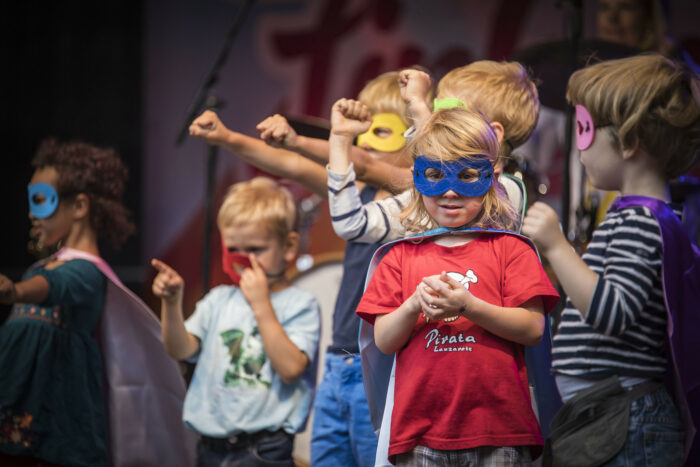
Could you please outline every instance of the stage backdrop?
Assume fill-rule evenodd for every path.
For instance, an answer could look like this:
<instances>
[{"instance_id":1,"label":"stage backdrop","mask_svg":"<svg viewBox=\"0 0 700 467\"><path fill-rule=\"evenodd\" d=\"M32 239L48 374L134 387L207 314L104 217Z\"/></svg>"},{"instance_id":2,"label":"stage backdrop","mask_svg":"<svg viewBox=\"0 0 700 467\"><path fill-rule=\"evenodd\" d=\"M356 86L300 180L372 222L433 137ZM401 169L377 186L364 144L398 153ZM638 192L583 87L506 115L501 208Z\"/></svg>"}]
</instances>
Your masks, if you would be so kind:
<instances>
[{"instance_id":1,"label":"stage backdrop","mask_svg":"<svg viewBox=\"0 0 700 467\"><path fill-rule=\"evenodd\" d=\"M230 51L212 93L220 103L220 115L229 128L256 137L255 125L266 117L277 112L292 116L328 117L331 104L340 97L354 97L364 84L379 73L415 64L426 66L438 80L449 69L480 59L503 60L528 47L567 39L571 14L566 2L535 0L501 1L456 1L352 0L262 0L255 2ZM154 255L172 263L186 278L189 304L201 296L200 269L207 147L201 141L188 137L180 147L175 144L176 135L185 121L186 111L221 48L234 17L243 6L244 1L179 1L151 0L146 2L143 59L144 81L143 203L142 238L143 265ZM691 18L700 18L700 3L690 0L670 2L670 24L676 39L697 54L699 38ZM236 159L235 155L221 150L217 175L217 202L228 184L254 176L255 170ZM311 254L342 250L342 242L335 240L327 222L326 204L320 205L317 221L311 232ZM546 161L549 189L548 196L556 201L561 189L561 158ZM594 37L594 2L583 1L584 37ZM218 259L218 240L213 239L211 273L212 285L222 280ZM310 194L295 186L295 195L301 200Z\"/></svg>"}]
</instances>

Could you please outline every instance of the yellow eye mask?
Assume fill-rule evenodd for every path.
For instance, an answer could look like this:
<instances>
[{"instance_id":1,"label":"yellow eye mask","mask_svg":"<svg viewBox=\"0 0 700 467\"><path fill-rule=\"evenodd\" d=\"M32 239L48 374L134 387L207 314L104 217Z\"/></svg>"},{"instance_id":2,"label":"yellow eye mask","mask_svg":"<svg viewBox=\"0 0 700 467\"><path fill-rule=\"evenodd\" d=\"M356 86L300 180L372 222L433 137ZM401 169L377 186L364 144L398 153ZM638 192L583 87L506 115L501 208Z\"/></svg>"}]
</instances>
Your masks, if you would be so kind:
<instances>
[{"instance_id":1,"label":"yellow eye mask","mask_svg":"<svg viewBox=\"0 0 700 467\"><path fill-rule=\"evenodd\" d=\"M402 148L407 143L403 135L407 128L405 124L398 115L391 113L380 113L373 116L373 121L368 131L362 134L357 137L357 145L360 146L365 143L374 150L385 152L393 152ZM377 136L376 131L380 128L385 128L391 130L391 134L387 137Z\"/></svg>"}]
</instances>

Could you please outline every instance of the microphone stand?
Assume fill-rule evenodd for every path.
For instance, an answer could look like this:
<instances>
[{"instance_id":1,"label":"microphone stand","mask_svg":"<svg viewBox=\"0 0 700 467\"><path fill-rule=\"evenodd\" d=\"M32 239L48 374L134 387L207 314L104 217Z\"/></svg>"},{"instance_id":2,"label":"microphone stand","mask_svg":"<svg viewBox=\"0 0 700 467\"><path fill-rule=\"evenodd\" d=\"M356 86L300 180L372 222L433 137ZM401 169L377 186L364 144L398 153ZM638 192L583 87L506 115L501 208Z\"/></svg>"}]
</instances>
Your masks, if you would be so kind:
<instances>
[{"instance_id":1,"label":"microphone stand","mask_svg":"<svg viewBox=\"0 0 700 467\"><path fill-rule=\"evenodd\" d=\"M213 65L205 77L186 113L185 118L176 139L176 147L181 145L188 133L188 128L202 108L217 110L222 105L211 91L213 87L217 82L219 73L225 63L234 40L249 12L255 0L245 0L244 4L235 14L223 44ZM205 209L204 232L202 247L201 275L203 291L206 293L209 289L209 264L211 248L211 238L213 215L213 206L216 176L216 171L218 160L218 147L208 144L207 155L205 199Z\"/></svg>"},{"instance_id":2,"label":"microphone stand","mask_svg":"<svg viewBox=\"0 0 700 467\"><path fill-rule=\"evenodd\" d=\"M572 148L572 136L574 125L574 114L573 109L568 102L566 105L566 115L564 155L563 161L564 163L562 177L562 230L566 237L571 241L570 228L571 178L570 170L571 168L570 155ZM582 4L581 0L571 0L572 9L569 17L571 32L571 46L568 64L569 76L576 70L579 52L579 45L582 34ZM561 5L562 1L557 3Z\"/></svg>"}]
</instances>

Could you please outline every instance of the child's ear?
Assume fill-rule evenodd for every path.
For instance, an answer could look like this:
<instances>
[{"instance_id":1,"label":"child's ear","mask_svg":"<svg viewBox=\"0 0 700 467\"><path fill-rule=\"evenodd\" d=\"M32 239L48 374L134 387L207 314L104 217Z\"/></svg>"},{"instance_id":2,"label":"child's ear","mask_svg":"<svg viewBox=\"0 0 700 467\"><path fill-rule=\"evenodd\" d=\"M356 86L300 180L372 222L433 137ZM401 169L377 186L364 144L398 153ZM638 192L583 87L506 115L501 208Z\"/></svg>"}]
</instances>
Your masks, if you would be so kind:
<instances>
[{"instance_id":1,"label":"child's ear","mask_svg":"<svg viewBox=\"0 0 700 467\"><path fill-rule=\"evenodd\" d=\"M499 144L503 143L505 131L503 126L500 122L494 121L490 123L490 124L496 135L498 140Z\"/></svg>"},{"instance_id":2,"label":"child's ear","mask_svg":"<svg viewBox=\"0 0 700 467\"><path fill-rule=\"evenodd\" d=\"M73 211L74 219L82 219L87 217L89 213L89 199L85 193L81 193L75 196L73 203Z\"/></svg>"},{"instance_id":3,"label":"child's ear","mask_svg":"<svg viewBox=\"0 0 700 467\"><path fill-rule=\"evenodd\" d=\"M289 232L286 239L284 247L284 258L287 263L293 261L298 254L300 243L300 237L299 233L295 232Z\"/></svg>"},{"instance_id":4,"label":"child's ear","mask_svg":"<svg viewBox=\"0 0 700 467\"><path fill-rule=\"evenodd\" d=\"M628 160L634 156L638 151L639 146L640 145L636 144L633 147L629 148L622 148L621 153L623 161L624 160Z\"/></svg>"}]
</instances>

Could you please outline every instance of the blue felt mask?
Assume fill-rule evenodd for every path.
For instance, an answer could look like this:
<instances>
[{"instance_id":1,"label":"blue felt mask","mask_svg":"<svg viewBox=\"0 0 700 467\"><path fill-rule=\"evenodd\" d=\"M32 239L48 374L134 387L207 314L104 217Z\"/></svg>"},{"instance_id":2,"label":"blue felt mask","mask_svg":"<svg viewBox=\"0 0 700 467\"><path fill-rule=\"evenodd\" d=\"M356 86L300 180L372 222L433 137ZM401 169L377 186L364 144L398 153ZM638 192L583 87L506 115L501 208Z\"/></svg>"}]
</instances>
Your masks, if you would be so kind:
<instances>
[{"instance_id":1,"label":"blue felt mask","mask_svg":"<svg viewBox=\"0 0 700 467\"><path fill-rule=\"evenodd\" d=\"M29 206L31 214L36 218L41 219L51 216L55 211L59 203L59 197L54 187L46 183L35 183L28 185ZM36 195L42 195L43 199L41 200Z\"/></svg>"},{"instance_id":2,"label":"blue felt mask","mask_svg":"<svg viewBox=\"0 0 700 467\"><path fill-rule=\"evenodd\" d=\"M484 195L491 188L493 176L493 166L490 160L484 156L478 156L468 159L464 158L453 162L443 162L420 155L415 162L413 172L415 186L420 193L427 196L441 195L451 190L463 196L472 197L478 197ZM465 181L458 176L467 169L474 169L478 171L478 179L471 181ZM435 168L438 172L431 171L430 177L426 178L426 169Z\"/></svg>"}]
</instances>

